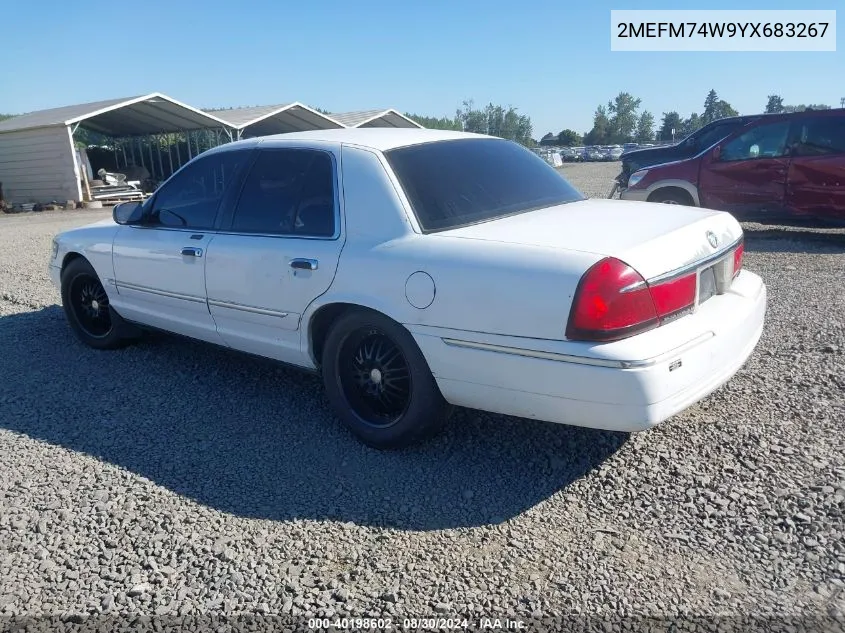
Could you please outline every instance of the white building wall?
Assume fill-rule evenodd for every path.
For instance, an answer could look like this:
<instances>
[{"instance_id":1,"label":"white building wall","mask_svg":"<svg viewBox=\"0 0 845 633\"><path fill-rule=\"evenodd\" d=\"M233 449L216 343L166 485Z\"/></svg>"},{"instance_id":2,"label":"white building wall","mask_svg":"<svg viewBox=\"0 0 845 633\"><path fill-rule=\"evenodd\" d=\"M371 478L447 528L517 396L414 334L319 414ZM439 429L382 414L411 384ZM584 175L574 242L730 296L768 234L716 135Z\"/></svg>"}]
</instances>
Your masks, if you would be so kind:
<instances>
[{"instance_id":1,"label":"white building wall","mask_svg":"<svg viewBox=\"0 0 845 633\"><path fill-rule=\"evenodd\" d=\"M79 174L74 154L71 130L66 126L57 126L0 133L0 181L5 199L12 203L47 203L53 201L82 200L82 194Z\"/></svg>"}]
</instances>

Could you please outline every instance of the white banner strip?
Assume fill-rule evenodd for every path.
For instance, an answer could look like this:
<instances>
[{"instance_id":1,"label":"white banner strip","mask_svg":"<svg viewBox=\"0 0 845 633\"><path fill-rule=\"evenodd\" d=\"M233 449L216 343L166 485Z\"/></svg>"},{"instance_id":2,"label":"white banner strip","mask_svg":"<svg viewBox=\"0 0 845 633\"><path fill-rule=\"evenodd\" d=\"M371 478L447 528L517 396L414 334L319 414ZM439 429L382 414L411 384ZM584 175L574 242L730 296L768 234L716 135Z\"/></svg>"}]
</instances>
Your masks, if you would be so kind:
<instances>
[{"instance_id":1,"label":"white banner strip","mask_svg":"<svg viewBox=\"0 0 845 633\"><path fill-rule=\"evenodd\" d=\"M611 10L611 51L784 51L788 52L811 51L836 51L836 10Z\"/></svg>"}]
</instances>

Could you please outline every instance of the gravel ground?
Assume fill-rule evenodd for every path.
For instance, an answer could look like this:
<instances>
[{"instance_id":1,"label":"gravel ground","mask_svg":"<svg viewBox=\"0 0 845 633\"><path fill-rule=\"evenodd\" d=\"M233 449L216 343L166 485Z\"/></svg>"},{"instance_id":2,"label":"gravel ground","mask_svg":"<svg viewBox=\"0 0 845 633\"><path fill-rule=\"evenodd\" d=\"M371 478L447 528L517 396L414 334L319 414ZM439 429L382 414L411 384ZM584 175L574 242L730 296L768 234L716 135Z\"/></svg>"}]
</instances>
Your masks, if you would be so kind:
<instances>
[{"instance_id":1,"label":"gravel ground","mask_svg":"<svg viewBox=\"0 0 845 633\"><path fill-rule=\"evenodd\" d=\"M44 269L53 233L105 217L108 213L75 211L0 217L0 623L3 615L256 613L314 615L492 617L757 614L828 615L845 612L845 456L843 452L845 365L845 231L748 226L746 267L763 275L771 293L768 322L757 351L733 381L705 401L653 431L631 437L459 410L444 436L411 450L383 453L364 448L332 419L317 378L216 348L163 336L115 353L87 350L72 337ZM567 165L563 170L578 187L594 195L606 195L617 165Z\"/></svg>"}]
</instances>

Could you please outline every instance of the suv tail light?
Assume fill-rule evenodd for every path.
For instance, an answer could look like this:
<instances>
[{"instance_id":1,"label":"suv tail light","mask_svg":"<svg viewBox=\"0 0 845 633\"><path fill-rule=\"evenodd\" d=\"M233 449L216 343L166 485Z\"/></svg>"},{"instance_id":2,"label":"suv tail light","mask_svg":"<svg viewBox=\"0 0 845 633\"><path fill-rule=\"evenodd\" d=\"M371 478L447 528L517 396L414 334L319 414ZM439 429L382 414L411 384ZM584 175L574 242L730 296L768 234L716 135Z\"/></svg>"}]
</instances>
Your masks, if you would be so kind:
<instances>
[{"instance_id":1,"label":"suv tail light","mask_svg":"<svg viewBox=\"0 0 845 633\"><path fill-rule=\"evenodd\" d=\"M737 276L741 270L743 261L744 251L744 241L743 239L735 250L733 256L733 277Z\"/></svg>"},{"instance_id":2,"label":"suv tail light","mask_svg":"<svg viewBox=\"0 0 845 633\"><path fill-rule=\"evenodd\" d=\"M617 258L605 258L592 266L581 279L575 293L566 332L566 337L572 340L595 341L612 341L622 339L656 327L666 320L692 307L695 303L697 287L697 276L695 272L660 283L649 285L637 271Z\"/></svg>"}]
</instances>

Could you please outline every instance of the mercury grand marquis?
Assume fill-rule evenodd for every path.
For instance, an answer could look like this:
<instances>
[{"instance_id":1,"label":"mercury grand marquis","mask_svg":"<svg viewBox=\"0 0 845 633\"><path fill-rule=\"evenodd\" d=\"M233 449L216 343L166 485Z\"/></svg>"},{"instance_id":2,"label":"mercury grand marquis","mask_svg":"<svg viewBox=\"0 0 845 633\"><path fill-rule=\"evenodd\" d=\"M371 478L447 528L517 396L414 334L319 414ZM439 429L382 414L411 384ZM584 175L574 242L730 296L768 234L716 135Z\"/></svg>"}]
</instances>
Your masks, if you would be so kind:
<instances>
[{"instance_id":1,"label":"mercury grand marquis","mask_svg":"<svg viewBox=\"0 0 845 633\"><path fill-rule=\"evenodd\" d=\"M439 430L454 405L537 420L628 432L646 430L691 406L730 379L754 350L765 322L766 290L759 276L743 268L743 231L730 213L644 202L586 199L562 175L530 151L510 141L468 133L413 129L345 129L277 135L235 142L205 152L180 169L145 202L118 204L111 219L57 235L49 268L74 334L90 347L109 350L133 342L147 329L163 330L320 372L334 412L363 443L382 448L403 446Z\"/></svg>"}]
</instances>

